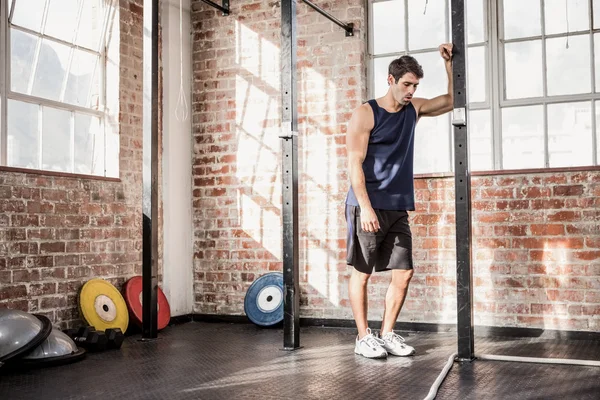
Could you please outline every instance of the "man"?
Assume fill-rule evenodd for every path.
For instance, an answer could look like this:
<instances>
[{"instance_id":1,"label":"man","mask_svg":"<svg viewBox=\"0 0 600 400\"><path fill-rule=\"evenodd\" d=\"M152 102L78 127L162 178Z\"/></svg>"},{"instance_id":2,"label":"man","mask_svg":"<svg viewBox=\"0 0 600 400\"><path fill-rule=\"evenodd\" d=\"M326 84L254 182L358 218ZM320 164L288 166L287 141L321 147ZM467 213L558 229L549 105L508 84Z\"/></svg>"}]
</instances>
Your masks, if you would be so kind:
<instances>
[{"instance_id":1,"label":"man","mask_svg":"<svg viewBox=\"0 0 600 400\"><path fill-rule=\"evenodd\" d=\"M441 44L438 51L444 60L448 79L448 93L431 99L413 97L423 73L422 68L413 57L403 56L392 61L389 65L387 81L390 88L384 96L364 103L353 112L347 132L347 148L351 186L346 199L346 220L348 224L347 263L354 266L349 283L349 297L358 332L355 345L355 353L370 358L385 358L389 354L404 356L414 354L414 348L406 344L402 337L393 332L393 327L404 302L413 273L412 250L412 241L407 211L414 211L413 157L415 125L421 117L438 116L453 109L452 58L452 44ZM374 269L375 272L392 270L391 282L386 294L383 319L380 334L376 337L367 326L367 282Z\"/></svg>"}]
</instances>

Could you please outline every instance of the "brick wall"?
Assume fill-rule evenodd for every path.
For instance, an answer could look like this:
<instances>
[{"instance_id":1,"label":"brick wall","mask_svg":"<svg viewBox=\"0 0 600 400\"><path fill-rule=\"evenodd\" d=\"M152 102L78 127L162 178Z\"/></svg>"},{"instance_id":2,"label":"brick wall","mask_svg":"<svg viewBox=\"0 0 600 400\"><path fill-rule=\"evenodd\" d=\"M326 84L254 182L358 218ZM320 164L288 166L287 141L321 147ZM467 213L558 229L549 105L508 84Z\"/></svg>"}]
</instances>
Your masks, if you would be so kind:
<instances>
[{"instance_id":1,"label":"brick wall","mask_svg":"<svg viewBox=\"0 0 600 400\"><path fill-rule=\"evenodd\" d=\"M259 276L270 271L281 271L281 182L279 125L280 119L280 11L278 2L243 1L232 4L232 14L226 18L197 0L192 7L194 80L193 92L195 265L195 312L242 315L245 290ZM599 216L600 172L552 172L473 177L473 247L475 294L476 324L578 330L597 330L600 326L600 281ZM316 2L344 22L354 22L359 30L355 38L346 38L343 31L306 6L298 3L299 157L301 316L320 318L352 318L347 295L348 268L345 264L345 223L343 217L343 200L348 187L344 136L351 111L366 98L365 8L362 1L345 0ZM454 220L454 183L452 178L421 178L416 180L417 211L410 216L414 238L415 275L400 321L454 323L456 316L456 292ZM381 306L390 275L373 275L369 289L369 318L380 319L383 311Z\"/></svg>"},{"instance_id":2,"label":"brick wall","mask_svg":"<svg viewBox=\"0 0 600 400\"><path fill-rule=\"evenodd\" d=\"M280 119L280 3L246 1L231 3L232 15L224 17L197 0L192 6L194 79L193 98L194 170L195 272L196 312L238 314L243 313L243 301L246 290L257 277L269 271L281 271L281 170L279 129ZM359 29L355 38L346 38L344 32L302 3L298 3L298 94L301 138L299 143L301 252L302 268L303 314L318 316L333 316L339 303L345 301L343 284L346 272L342 256L344 234L340 220L345 186L339 178L344 176L344 142L345 124L351 112L365 95L365 33L360 25L365 13L362 1L351 0L324 4L340 19L354 21Z\"/></svg>"},{"instance_id":3,"label":"brick wall","mask_svg":"<svg viewBox=\"0 0 600 400\"><path fill-rule=\"evenodd\" d=\"M474 280L476 287L476 311L481 323L487 324L557 329L599 331L600 324L600 171L517 175L475 178L473 187L474 239L473 257L475 261Z\"/></svg>"},{"instance_id":4,"label":"brick wall","mask_svg":"<svg viewBox=\"0 0 600 400\"><path fill-rule=\"evenodd\" d=\"M598 330L600 323L598 316L600 301L600 202L598 195L600 188L600 171L584 172L557 172L488 176L474 176L472 181L474 305L475 321L479 325L508 326L573 330ZM454 183L452 178L437 179L418 179L416 183L417 211L411 217L415 248L416 272L402 316L403 320L445 322L452 323L456 315L454 212Z\"/></svg>"},{"instance_id":5,"label":"brick wall","mask_svg":"<svg viewBox=\"0 0 600 400\"><path fill-rule=\"evenodd\" d=\"M120 288L125 279L141 272L142 101L142 33L142 0L129 1L121 0L118 14L118 35L111 40L113 60L118 66L109 77L110 83L119 81L119 85L109 85L109 97L114 94L115 103L109 105L109 124L120 136L120 181L16 172L4 169L0 173L0 307L15 308L47 315L55 324L63 327L75 323L79 317L77 309L77 294L83 283L92 277L100 277L108 280Z\"/></svg>"}]
</instances>

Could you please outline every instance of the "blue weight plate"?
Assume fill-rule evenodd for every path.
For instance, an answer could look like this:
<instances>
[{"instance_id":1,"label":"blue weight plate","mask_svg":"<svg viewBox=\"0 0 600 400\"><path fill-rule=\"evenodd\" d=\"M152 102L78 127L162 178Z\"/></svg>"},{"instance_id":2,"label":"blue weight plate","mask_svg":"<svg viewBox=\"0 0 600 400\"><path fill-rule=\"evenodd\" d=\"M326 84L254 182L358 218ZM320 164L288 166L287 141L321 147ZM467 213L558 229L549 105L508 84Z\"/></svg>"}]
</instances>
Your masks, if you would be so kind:
<instances>
[{"instance_id":1,"label":"blue weight plate","mask_svg":"<svg viewBox=\"0 0 600 400\"><path fill-rule=\"evenodd\" d=\"M275 325L283 320L283 306L284 302L283 285L283 274L278 272L272 272L264 275L255 280L247 291L244 302L244 310L249 319L256 325L265 327Z\"/></svg>"}]
</instances>

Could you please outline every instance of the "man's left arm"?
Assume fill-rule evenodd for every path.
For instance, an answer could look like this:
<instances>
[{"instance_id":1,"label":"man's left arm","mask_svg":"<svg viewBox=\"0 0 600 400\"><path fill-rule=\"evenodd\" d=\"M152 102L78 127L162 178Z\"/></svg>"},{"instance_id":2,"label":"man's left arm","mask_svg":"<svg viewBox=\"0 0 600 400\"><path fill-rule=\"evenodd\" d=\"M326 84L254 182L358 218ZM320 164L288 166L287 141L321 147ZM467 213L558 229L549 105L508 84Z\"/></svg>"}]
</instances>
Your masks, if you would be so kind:
<instances>
[{"instance_id":1,"label":"man's left arm","mask_svg":"<svg viewBox=\"0 0 600 400\"><path fill-rule=\"evenodd\" d=\"M413 98L413 103L419 117L426 116L431 117L441 115L450 111L453 109L453 84L452 61L452 49L453 45L451 44L443 44L439 46L440 53L445 62L445 67L448 79L448 90L447 94L442 95L429 99L417 98Z\"/></svg>"}]
</instances>

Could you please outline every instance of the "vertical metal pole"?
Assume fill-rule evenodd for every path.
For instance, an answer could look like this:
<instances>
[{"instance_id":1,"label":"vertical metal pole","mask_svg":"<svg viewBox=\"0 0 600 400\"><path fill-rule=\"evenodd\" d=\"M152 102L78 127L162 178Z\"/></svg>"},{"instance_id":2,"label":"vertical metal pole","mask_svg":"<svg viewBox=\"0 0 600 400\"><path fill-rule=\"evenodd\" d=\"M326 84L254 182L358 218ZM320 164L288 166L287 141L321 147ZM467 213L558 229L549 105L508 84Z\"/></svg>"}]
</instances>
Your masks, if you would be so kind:
<instances>
[{"instance_id":1,"label":"vertical metal pole","mask_svg":"<svg viewBox=\"0 0 600 400\"><path fill-rule=\"evenodd\" d=\"M454 110L453 114L455 158L455 196L457 268L457 313L458 359L465 361L474 359L474 344L472 274L472 259L471 242L472 244L470 181L467 116L466 108L467 104L466 72L467 50L465 39L466 22L465 0L452 0L451 4L452 12L453 67Z\"/></svg>"},{"instance_id":2,"label":"vertical metal pole","mask_svg":"<svg viewBox=\"0 0 600 400\"><path fill-rule=\"evenodd\" d=\"M144 0L145 9L151 2L151 118L151 127L150 132L144 131L144 141L150 141L150 165L144 162L143 221L143 269L142 274L143 286L142 335L143 339L153 339L157 337L157 293L158 231L158 117L159 108L158 87L158 59L159 43L158 39L159 25L159 0ZM144 153L149 149L144 145ZM146 174L148 168L150 168L150 174ZM145 182L150 175L150 182Z\"/></svg>"},{"instance_id":3,"label":"vertical metal pole","mask_svg":"<svg viewBox=\"0 0 600 400\"><path fill-rule=\"evenodd\" d=\"M282 116L282 173L283 259L284 299L284 350L293 350L299 348L299 263L298 240L298 171L297 130L298 126L297 109L297 96L296 61L297 53L296 20L296 0L281 0L281 50Z\"/></svg>"}]
</instances>

